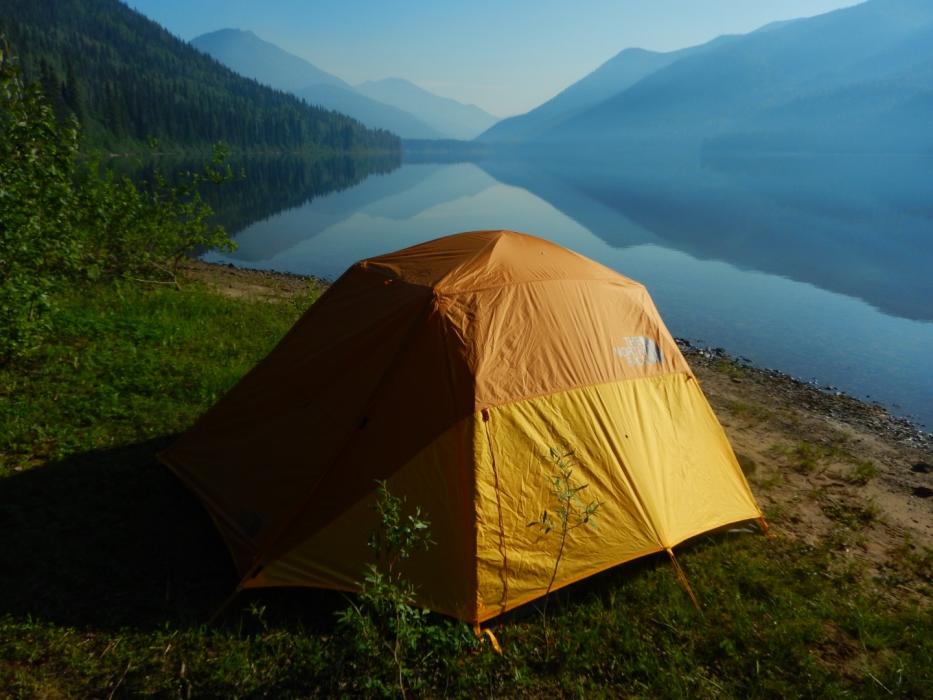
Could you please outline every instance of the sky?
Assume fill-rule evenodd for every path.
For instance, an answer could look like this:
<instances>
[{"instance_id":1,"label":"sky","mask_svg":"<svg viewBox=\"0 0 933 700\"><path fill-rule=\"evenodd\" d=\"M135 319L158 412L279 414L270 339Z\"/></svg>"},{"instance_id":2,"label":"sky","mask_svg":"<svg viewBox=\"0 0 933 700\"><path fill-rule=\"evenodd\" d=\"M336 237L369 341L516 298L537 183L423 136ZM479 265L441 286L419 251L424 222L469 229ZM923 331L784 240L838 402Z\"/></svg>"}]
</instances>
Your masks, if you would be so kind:
<instances>
[{"instance_id":1,"label":"sky","mask_svg":"<svg viewBox=\"0 0 933 700\"><path fill-rule=\"evenodd\" d=\"M773 21L813 15L856 4L858 0L568 0L473 0L465 3L440 0L176 0L124 0L184 40L226 27L249 30L352 84L389 77L402 77L438 94L477 105L499 118L529 111L599 66L623 49L633 47L666 51L700 43L722 34L745 33Z\"/></svg>"}]
</instances>

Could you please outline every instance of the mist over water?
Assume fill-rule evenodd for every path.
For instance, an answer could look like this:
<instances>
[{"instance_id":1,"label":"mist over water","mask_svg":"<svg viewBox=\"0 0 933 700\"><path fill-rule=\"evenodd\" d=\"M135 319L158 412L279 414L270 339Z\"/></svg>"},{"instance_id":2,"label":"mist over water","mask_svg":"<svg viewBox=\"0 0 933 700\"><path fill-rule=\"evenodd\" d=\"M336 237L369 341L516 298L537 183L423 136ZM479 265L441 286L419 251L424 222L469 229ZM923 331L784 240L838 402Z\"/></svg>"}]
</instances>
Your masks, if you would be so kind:
<instances>
[{"instance_id":1,"label":"mist over water","mask_svg":"<svg viewBox=\"0 0 933 700\"><path fill-rule=\"evenodd\" d=\"M684 154L626 150L617 153L509 155L466 163L406 163L395 169L369 167L336 177L274 178L266 162L262 181L253 182L249 203L257 210L252 216L238 199L236 220L251 223L231 226L240 248L232 254L207 253L206 260L336 278L354 261L459 231L508 228L538 235L573 249L646 284L673 335L724 348L755 363L875 400L930 427L933 419L933 158L907 155L764 157ZM299 182L303 192L283 193L289 182ZM316 192L310 181L326 182L331 186ZM276 183L264 198L264 182Z\"/></svg>"}]
</instances>

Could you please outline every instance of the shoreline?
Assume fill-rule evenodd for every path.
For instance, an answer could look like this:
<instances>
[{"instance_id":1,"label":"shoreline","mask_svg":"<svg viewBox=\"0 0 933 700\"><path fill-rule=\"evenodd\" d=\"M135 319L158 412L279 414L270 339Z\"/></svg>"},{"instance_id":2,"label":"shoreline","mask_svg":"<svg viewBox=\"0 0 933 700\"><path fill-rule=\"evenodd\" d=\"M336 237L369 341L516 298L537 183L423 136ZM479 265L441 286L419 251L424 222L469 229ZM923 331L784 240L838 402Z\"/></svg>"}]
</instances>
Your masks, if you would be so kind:
<instances>
[{"instance_id":1,"label":"shoreline","mask_svg":"<svg viewBox=\"0 0 933 700\"><path fill-rule=\"evenodd\" d=\"M759 367L747 360L733 356L722 348L697 345L686 339L675 338L679 348L692 366L695 361L709 367L718 362L726 362L746 372L759 374L768 381L774 382L778 385L786 385L785 391L791 392L804 401L804 405L808 410L820 411L831 417L843 419L883 434L889 438L910 447L933 451L933 434L909 418L895 415L881 403L860 399L834 387L822 387L817 383L800 379L778 369Z\"/></svg>"}]
</instances>

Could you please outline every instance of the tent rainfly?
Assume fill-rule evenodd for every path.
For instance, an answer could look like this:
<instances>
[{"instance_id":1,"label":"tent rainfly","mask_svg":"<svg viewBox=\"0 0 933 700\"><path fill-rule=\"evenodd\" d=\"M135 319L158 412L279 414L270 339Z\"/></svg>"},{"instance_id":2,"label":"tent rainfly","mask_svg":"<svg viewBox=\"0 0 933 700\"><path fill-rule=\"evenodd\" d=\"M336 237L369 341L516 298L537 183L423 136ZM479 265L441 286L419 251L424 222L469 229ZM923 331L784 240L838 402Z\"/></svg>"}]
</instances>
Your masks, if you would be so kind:
<instances>
[{"instance_id":1,"label":"tent rainfly","mask_svg":"<svg viewBox=\"0 0 933 700\"><path fill-rule=\"evenodd\" d=\"M584 498L600 502L595 528L575 528L567 537L553 589L650 553L667 552L688 538L740 521L764 520L723 431L644 286L565 248L529 235L506 231L478 231L449 236L353 264L309 309L272 352L160 457L203 502L228 546L242 579L239 587L306 586L354 591L371 556L366 540L377 524L373 506L378 479L429 517L435 546L408 559L406 573L424 607L476 624L546 594L560 540L528 525L554 506L552 448L574 450L575 481L587 485Z\"/></svg>"}]
</instances>

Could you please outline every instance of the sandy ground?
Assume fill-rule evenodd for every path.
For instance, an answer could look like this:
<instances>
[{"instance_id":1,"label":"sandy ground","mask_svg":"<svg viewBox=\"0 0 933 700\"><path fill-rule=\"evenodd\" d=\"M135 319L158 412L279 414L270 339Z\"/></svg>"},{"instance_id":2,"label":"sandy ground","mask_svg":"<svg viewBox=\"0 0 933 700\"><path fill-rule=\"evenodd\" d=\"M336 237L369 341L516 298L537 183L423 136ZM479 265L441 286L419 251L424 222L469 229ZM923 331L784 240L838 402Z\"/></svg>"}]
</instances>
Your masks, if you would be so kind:
<instances>
[{"instance_id":1,"label":"sandy ground","mask_svg":"<svg viewBox=\"0 0 933 700\"><path fill-rule=\"evenodd\" d=\"M753 368L715 349L697 348L679 340L682 349L725 430L763 508L779 534L834 548L842 557L865 565L870 573L891 584L892 591L924 598L933 580L929 550L933 545L933 436L890 414L883 408L834 392L824 391L772 370ZM187 277L204 283L229 296L257 298L277 302L307 293L310 284L321 285L326 282L296 275L243 269L194 261L184 270ZM905 569L915 574L904 578Z\"/></svg>"},{"instance_id":2,"label":"sandy ground","mask_svg":"<svg viewBox=\"0 0 933 700\"><path fill-rule=\"evenodd\" d=\"M725 430L761 504L785 535L801 538L815 545L829 541L845 558L862 561L879 578L910 567L923 587L933 583L929 557L922 559L933 543L933 436L889 415L884 408L832 392L823 391L777 372L748 367L715 351L685 347L684 352ZM898 581L896 587L921 594L911 581Z\"/></svg>"},{"instance_id":3,"label":"sandy ground","mask_svg":"<svg viewBox=\"0 0 933 700\"><path fill-rule=\"evenodd\" d=\"M205 263L199 260L192 260L184 263L182 267L184 278L204 283L225 295L236 298L254 298L273 301L287 299L304 294L309 290L309 285L326 285L325 281L309 277L287 273L239 268L229 265Z\"/></svg>"}]
</instances>

